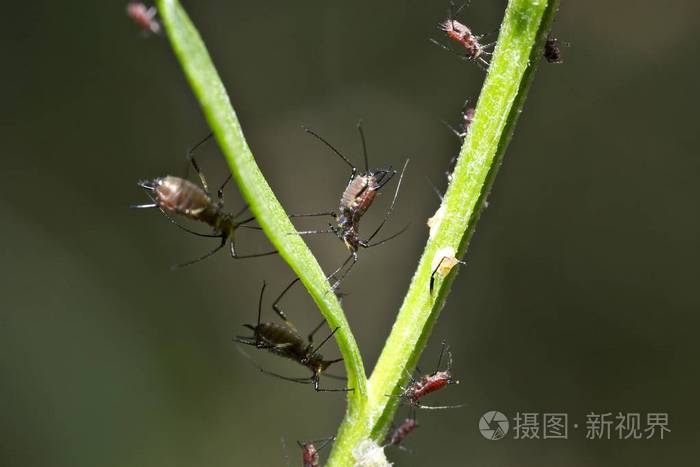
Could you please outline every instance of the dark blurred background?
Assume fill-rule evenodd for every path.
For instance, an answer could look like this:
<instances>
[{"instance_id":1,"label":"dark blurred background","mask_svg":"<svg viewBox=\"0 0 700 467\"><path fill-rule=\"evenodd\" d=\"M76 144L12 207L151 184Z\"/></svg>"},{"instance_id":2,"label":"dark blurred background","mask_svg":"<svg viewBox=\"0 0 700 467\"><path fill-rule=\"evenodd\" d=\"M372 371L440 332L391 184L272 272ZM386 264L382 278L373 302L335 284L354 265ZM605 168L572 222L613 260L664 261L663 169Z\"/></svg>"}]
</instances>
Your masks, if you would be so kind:
<instances>
[{"instance_id":1,"label":"dark blurred background","mask_svg":"<svg viewBox=\"0 0 700 467\"><path fill-rule=\"evenodd\" d=\"M125 2L54 2L40 0L2 5L2 207L0 366L0 464L6 466L169 466L300 465L296 441L332 436L344 412L344 397L260 375L231 340L254 320L260 284L269 282L267 304L294 276L278 257L233 262L225 253L175 273L169 265L198 257L217 243L182 233L156 211L129 211L129 204L148 201L135 181L166 174L183 175L186 149L209 132L165 38L144 38L125 15ZM459 384L434 395L431 404L465 403L464 409L418 413L420 428L405 442L412 452L388 451L397 465L556 465L560 466L694 464L693 443L698 441L698 309L698 209L697 52L700 5L692 0L664 2L598 2L563 2L552 31L572 46L562 48L564 65L541 64L499 176L461 272L420 364L432 372L442 338L451 344ZM410 232L382 247L362 252L360 263L345 282L345 307L369 371L373 368L428 234L423 224L439 203L425 177L444 188L444 170L458 143L440 120L456 123L464 99L477 99L484 72L429 43L447 7L444 1L220 1L184 2L215 60L263 172L290 213L334 209L349 172L344 164L299 128L310 125L360 164L361 150L354 124L363 118L372 166L398 165L412 157L389 232L412 220ZM569 440L485 440L478 431L478 419L485 411L569 413ZM664 440L586 440L584 424L588 412L668 412L671 431ZM497 29L506 1L475 1L461 16L478 33ZM320 317L301 287L288 296L287 312L302 330L310 328ZM337 238L307 238L325 270L336 267L347 253ZM197 153L212 186L221 183L228 173L215 143ZM306 369L250 350L258 364L291 376L306 376ZM269 246L258 232L243 232L238 241L242 252L262 251ZM362 223L366 232L377 224L388 202L386 194ZM237 211L243 202L233 186L227 192L227 208ZM300 228L324 227L326 219L300 220ZM329 345L324 355L336 358L338 349Z\"/></svg>"}]
</instances>

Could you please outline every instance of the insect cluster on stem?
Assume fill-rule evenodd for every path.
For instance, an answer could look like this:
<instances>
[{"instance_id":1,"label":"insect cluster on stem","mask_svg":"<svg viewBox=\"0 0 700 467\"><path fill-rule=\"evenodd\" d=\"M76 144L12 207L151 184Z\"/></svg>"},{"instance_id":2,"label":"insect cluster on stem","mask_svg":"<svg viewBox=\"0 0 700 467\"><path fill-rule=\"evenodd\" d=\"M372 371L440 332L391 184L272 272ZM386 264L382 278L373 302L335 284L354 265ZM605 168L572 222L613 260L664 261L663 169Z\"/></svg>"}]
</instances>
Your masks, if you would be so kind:
<instances>
[{"instance_id":1,"label":"insect cluster on stem","mask_svg":"<svg viewBox=\"0 0 700 467\"><path fill-rule=\"evenodd\" d=\"M357 126L363 150L364 167L360 170L344 154L313 130L304 127L306 132L324 144L352 169L348 181L340 195L337 211L290 215L291 218L319 216L332 216L327 229L298 231L300 235L332 233L342 241L350 255L327 278L331 290L341 297L339 286L358 261L358 251L381 245L405 232L408 225L380 240L375 240L392 215L408 163L407 159L400 172L389 166L370 169L365 134L359 122ZM195 236L219 239L219 243L214 249L195 259L176 266L187 266L208 258L228 245L233 259L254 258L277 254L275 250L258 253L239 254L236 243L236 231L240 228L260 230L246 204L239 212L232 214L225 210L224 189L232 177L229 173L213 196L193 152L213 135L211 134L188 151L188 159L199 179L199 185L183 177L169 175L138 181L139 185L151 199L151 203L134 205L133 208L158 209L177 227ZM317 392L350 392L355 388L329 388L321 386L321 378L346 379L326 372L333 364L341 362L343 358L327 359L319 352L338 331L346 332L338 327L332 328L319 345L314 345L314 335L327 324L325 318L305 336L298 331L281 306L281 300L299 280L298 276L283 289L271 306L281 322L262 321L265 281L260 289L256 323L243 325L252 334L234 337L234 341L242 345L238 349L264 374L292 382L311 385ZM407 372L408 383L388 397L395 397L410 408L410 416L384 437L384 447L375 440L368 440L380 450L388 445L401 447L406 437L419 426L415 415L417 408L430 410L456 408L463 405L427 405L422 402L425 397L450 385L459 383L452 375L452 353L443 341L436 369L432 373L415 376ZM456 9L451 1L447 18L437 26L452 43L459 47L458 56L488 69L492 43L484 44L480 41L487 35L475 35L469 26L455 19L467 3ZM242 349L243 345L293 361L310 371L311 375L306 377L285 376L263 369ZM360 223L384 188L399 173L393 196L383 218L368 237L360 236ZM456 265L465 263L456 257L455 246L444 246L438 249L433 259L429 286L431 298L435 284L440 285ZM127 7L127 15L145 31L155 34L161 33L161 25L156 19L156 9L139 2L130 2ZM465 141L476 116L476 108L466 101L462 108L460 120L456 128L449 126L462 145ZM304 467L320 467L319 451L335 439L330 437L317 447L318 441L299 443ZM544 56L550 63L561 63L559 40L549 36L544 47ZM453 174L459 158L455 155L450 159L445 173L449 184L454 182ZM178 221L206 224L211 229L209 233L198 232ZM451 47L432 39L435 44L454 53ZM436 214L431 220L435 226L444 219ZM440 369L445 354L447 358L447 368Z\"/></svg>"}]
</instances>

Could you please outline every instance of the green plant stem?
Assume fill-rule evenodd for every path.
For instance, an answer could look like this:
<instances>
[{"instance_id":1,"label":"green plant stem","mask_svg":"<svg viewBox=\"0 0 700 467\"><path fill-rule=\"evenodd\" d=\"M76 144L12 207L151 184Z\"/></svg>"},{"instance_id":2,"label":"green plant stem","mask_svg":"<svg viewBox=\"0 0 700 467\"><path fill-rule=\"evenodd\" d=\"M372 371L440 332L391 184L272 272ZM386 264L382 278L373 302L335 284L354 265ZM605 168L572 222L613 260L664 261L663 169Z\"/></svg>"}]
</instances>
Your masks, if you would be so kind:
<instances>
[{"instance_id":1,"label":"green plant stem","mask_svg":"<svg viewBox=\"0 0 700 467\"><path fill-rule=\"evenodd\" d=\"M327 465L332 467L353 465L352 447L368 437L381 444L398 405L398 398L387 396L399 394L408 370L414 368L442 308L456 273L449 273L444 277L438 275L433 292L430 291L430 277L441 256L438 251L455 251L458 258L464 255L519 115L534 71L541 58L543 46L557 7L557 0L511 0L507 8L490 68L479 98L474 119L460 153L451 184L433 221L429 239L393 328L369 382L369 399L360 417L346 418L341 425L337 439Z\"/></svg>"},{"instance_id":2,"label":"green plant stem","mask_svg":"<svg viewBox=\"0 0 700 467\"><path fill-rule=\"evenodd\" d=\"M224 86L198 33L182 7L177 0L158 0L157 5L171 44L207 120L230 167L235 180L244 198L267 236L307 289L323 315L331 329L338 328L335 337L344 361L348 378L347 386L355 389L348 393L347 418L352 418L362 411L367 397L367 380L360 353L340 305L317 261L296 231L259 169L248 146Z\"/></svg>"},{"instance_id":3,"label":"green plant stem","mask_svg":"<svg viewBox=\"0 0 700 467\"><path fill-rule=\"evenodd\" d=\"M369 439L381 443L398 404L398 398L389 396L398 394L405 379L406 371L414 367L424 347L455 277L454 273L438 274L434 289L430 291L431 273L445 251L452 252L459 258L464 255L523 104L534 70L539 63L545 39L558 4L558 0L510 0L503 22L493 59L478 102L475 118L461 151L451 184L433 221L429 239L391 333L371 378L367 381L359 351L341 308L316 260L298 235L255 163L227 94L199 35L177 0L158 0L158 7L177 57L228 162L240 190L267 236L304 284L331 328L339 327L335 337L344 359L350 387L356 390L348 394L348 408L327 466L347 466L356 463L351 450L362 440Z\"/></svg>"}]
</instances>

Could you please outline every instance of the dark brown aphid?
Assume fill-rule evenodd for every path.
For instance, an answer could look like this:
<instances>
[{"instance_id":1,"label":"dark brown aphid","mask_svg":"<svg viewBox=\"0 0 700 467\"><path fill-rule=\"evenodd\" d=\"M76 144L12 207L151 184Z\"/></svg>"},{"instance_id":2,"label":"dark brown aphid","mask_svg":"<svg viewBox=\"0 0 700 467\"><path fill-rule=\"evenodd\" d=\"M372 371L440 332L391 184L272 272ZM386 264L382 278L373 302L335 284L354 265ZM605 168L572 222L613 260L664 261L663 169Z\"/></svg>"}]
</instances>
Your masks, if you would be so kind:
<instances>
[{"instance_id":1,"label":"dark brown aphid","mask_svg":"<svg viewBox=\"0 0 700 467\"><path fill-rule=\"evenodd\" d=\"M410 380L410 384L403 389L400 395L412 407L424 409L444 409L461 407L461 405L445 406L429 406L421 404L421 399L427 395L445 387L451 384L459 384L459 381L453 379L451 374L452 360L452 355L444 341L443 343L436 369L432 374L423 376L418 379L413 378L413 376L409 375ZM441 371L439 369L445 350L448 354L448 365L446 369Z\"/></svg>"},{"instance_id":2,"label":"dark brown aphid","mask_svg":"<svg viewBox=\"0 0 700 467\"><path fill-rule=\"evenodd\" d=\"M453 51L451 48L433 39L430 40L437 45L451 52L455 53L466 60L473 61L477 61L488 69L489 63L483 56L492 55L486 49L494 45L496 42L482 45L479 40L485 36L473 34L469 27L461 23L453 18L466 6L467 2L454 11L454 2L450 2L450 7L448 11L448 18L438 25L438 29L446 33L447 37L452 41L458 43L461 47L463 55Z\"/></svg>"},{"instance_id":3,"label":"dark brown aphid","mask_svg":"<svg viewBox=\"0 0 700 467\"><path fill-rule=\"evenodd\" d=\"M396 428L388 435L385 442L385 446L400 446L404 439L414 430L419 426L417 420L414 418L410 417L407 418Z\"/></svg>"},{"instance_id":4,"label":"dark brown aphid","mask_svg":"<svg viewBox=\"0 0 700 467\"><path fill-rule=\"evenodd\" d=\"M324 440L317 440L306 442L301 442L297 441L298 446L302 449L302 457L303 467L320 467L320 459L319 452L326 447L329 443L336 438L332 437ZM324 442L318 447L315 445L320 441Z\"/></svg>"},{"instance_id":5,"label":"dark brown aphid","mask_svg":"<svg viewBox=\"0 0 700 467\"><path fill-rule=\"evenodd\" d=\"M544 51L544 56L549 63L563 63L561 57L561 53L559 45L559 39L556 38L548 34L545 44Z\"/></svg>"},{"instance_id":6,"label":"dark brown aphid","mask_svg":"<svg viewBox=\"0 0 700 467\"><path fill-rule=\"evenodd\" d=\"M351 391L347 388L337 389L331 389L321 388L319 384L320 375L332 364L342 361L344 359L325 360L319 351L331 338L339 328L335 328L316 348L313 344L313 336L324 324L325 320L315 327L305 341L291 323L282 315L284 320L282 324L270 322L261 322L262 300L266 286L264 282L260 295L258 310L258 319L256 325L247 324L243 326L253 331L253 337L237 336L234 340L240 343L266 350L274 354L294 361L307 368L312 372L312 376L305 378L292 378L269 372L259 368L261 372L286 380L303 384L312 384L316 391Z\"/></svg>"},{"instance_id":7,"label":"dark brown aphid","mask_svg":"<svg viewBox=\"0 0 700 467\"><path fill-rule=\"evenodd\" d=\"M235 220L247 210L247 206L235 215L231 215L223 210L224 206L223 189L231 178L230 174L218 190L216 201L211 198L206 180L194 158L192 152L211 137L210 135L189 151L188 156L201 181L202 187L182 178L170 175L149 180L143 180L138 183L147 193L154 203L131 206L135 208L159 208L175 225L188 232L199 236L222 239L220 245L210 252L192 261L175 266L183 267L200 261L212 255L229 243L231 256L236 259L251 258L275 254L276 251L255 254L241 255L237 253L235 243L235 232L238 227L255 228L247 225L256 219L250 216L240 220ZM181 225L170 216L180 216L191 220L205 223L212 227L214 234L204 234L193 231Z\"/></svg>"},{"instance_id":8,"label":"dark brown aphid","mask_svg":"<svg viewBox=\"0 0 700 467\"><path fill-rule=\"evenodd\" d=\"M357 125L362 141L365 165L365 172L360 172L349 160L327 141L312 130L305 128L306 132L317 138L334 152L351 167L351 174L347 185L341 196L338 213L330 212L290 216L295 217L326 215L330 215L336 220L336 225L330 225L330 229L324 230L301 231L297 233L303 235L325 233L332 233L342 240L350 252L349 257L328 278L334 278L340 274L332 286L334 290L355 264L358 258L357 253L360 247L365 248L373 247L384 243L403 233L408 226L397 233L377 242L371 243L372 239L378 234L389 218L394 207L408 161L404 165L390 206L386 212L384 219L370 236L365 240L361 239L359 234L360 220L370 207L382 188L392 179L397 172L391 168L369 169L365 137L361 124Z\"/></svg>"},{"instance_id":9,"label":"dark brown aphid","mask_svg":"<svg viewBox=\"0 0 700 467\"><path fill-rule=\"evenodd\" d=\"M127 6L127 15L140 27L147 33L159 34L161 31L161 25L155 18L158 10L154 7L146 7L142 2L130 2Z\"/></svg>"}]
</instances>

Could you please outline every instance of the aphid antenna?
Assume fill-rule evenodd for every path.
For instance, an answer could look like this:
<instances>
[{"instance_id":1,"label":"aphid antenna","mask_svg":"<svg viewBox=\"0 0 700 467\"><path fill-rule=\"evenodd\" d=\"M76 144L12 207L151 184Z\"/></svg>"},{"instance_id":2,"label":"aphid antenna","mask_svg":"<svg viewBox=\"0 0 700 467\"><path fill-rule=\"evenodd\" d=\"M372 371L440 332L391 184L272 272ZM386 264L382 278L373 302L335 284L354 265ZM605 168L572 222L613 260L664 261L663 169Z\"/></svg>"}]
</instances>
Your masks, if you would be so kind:
<instances>
[{"instance_id":1,"label":"aphid antenna","mask_svg":"<svg viewBox=\"0 0 700 467\"><path fill-rule=\"evenodd\" d=\"M365 172L369 172L369 168L368 155L365 135L363 129L362 124L362 120L360 119L357 123L357 128L360 135L361 140L363 149L363 153L365 166Z\"/></svg>"},{"instance_id":2,"label":"aphid antenna","mask_svg":"<svg viewBox=\"0 0 700 467\"><path fill-rule=\"evenodd\" d=\"M402 170L400 174L396 189L391 203L388 209L385 214L384 218L377 228L372 234L364 243L366 244L365 247L368 247L369 242L376 236L385 224L391 215L393 211L400 188L405 171L409 162L409 159L406 159Z\"/></svg>"},{"instance_id":3,"label":"aphid antenna","mask_svg":"<svg viewBox=\"0 0 700 467\"><path fill-rule=\"evenodd\" d=\"M305 132L310 134L320 141L324 144L340 157L346 163L350 166L352 170L351 179L356 175L357 169L352 162L337 149L328 141L313 130L304 126L302 128Z\"/></svg>"}]
</instances>

